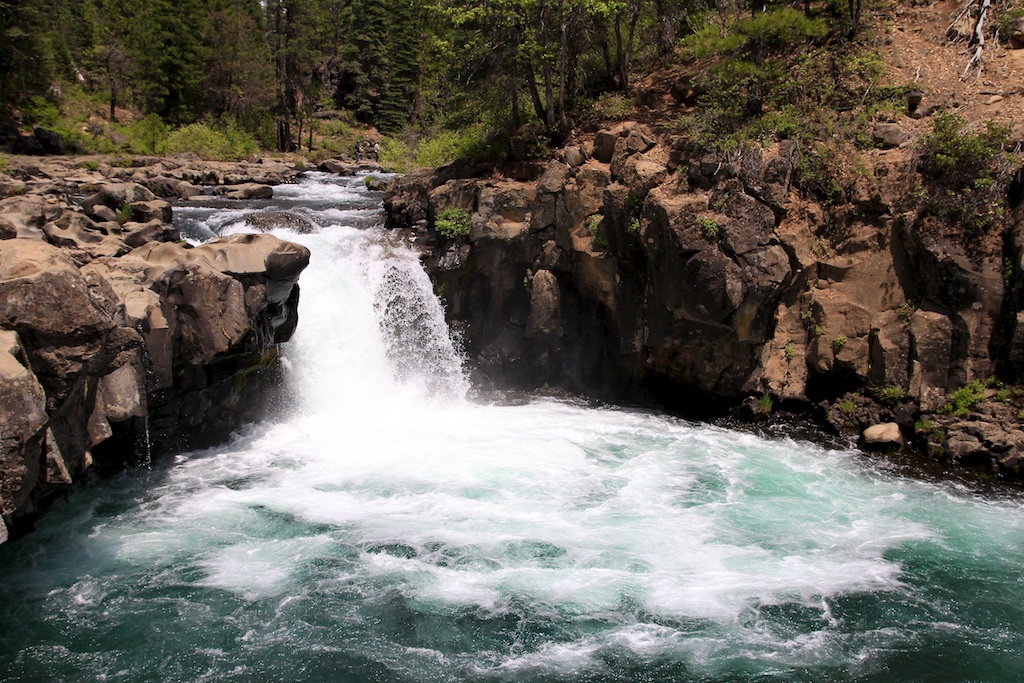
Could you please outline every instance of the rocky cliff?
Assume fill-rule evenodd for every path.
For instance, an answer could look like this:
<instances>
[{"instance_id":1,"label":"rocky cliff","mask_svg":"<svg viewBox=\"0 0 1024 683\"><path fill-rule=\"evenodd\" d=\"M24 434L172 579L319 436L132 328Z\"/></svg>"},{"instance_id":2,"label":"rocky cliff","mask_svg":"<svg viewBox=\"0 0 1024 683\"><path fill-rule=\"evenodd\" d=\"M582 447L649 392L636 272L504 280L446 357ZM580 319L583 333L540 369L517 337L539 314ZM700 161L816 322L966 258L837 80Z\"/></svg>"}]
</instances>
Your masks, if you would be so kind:
<instances>
[{"instance_id":1,"label":"rocky cliff","mask_svg":"<svg viewBox=\"0 0 1024 683\"><path fill-rule=\"evenodd\" d=\"M695 153L686 138L633 122L580 134L548 162L488 166L466 163L409 175L391 188L384 199L390 228L408 230L419 245L452 324L461 330L479 378L531 388L549 385L611 399L649 395L689 415L705 415L745 405L750 418L782 403L853 433L888 423L892 430L865 434L866 444L891 449L907 441L939 460L1018 479L1024 445L1018 392L1000 384L1018 377L1024 318L1017 308L1023 222L1015 214L1004 233L950 232L906 199L920 183L909 157L908 136L864 155L866 170L839 207L813 199L793 185L799 150L790 140L725 158ZM437 231L437 218L447 207L458 207L472 217L466 235Z\"/></svg>"},{"instance_id":2,"label":"rocky cliff","mask_svg":"<svg viewBox=\"0 0 1024 683\"><path fill-rule=\"evenodd\" d=\"M3 178L5 193L14 195L0 201L0 515L0 543L47 500L91 467L112 468L169 450L207 445L221 439L244 420L257 419L267 406L267 387L276 377L278 344L291 336L297 322L298 278L310 259L308 249L265 234L223 237L194 248L178 240L170 205L138 182L80 184L67 169L50 176L36 168L20 171L24 179ZM177 197L190 195L191 181L152 171L136 178ZM74 202L66 192L76 188L92 192ZM233 190L246 195L253 187L236 183Z\"/></svg>"}]
</instances>

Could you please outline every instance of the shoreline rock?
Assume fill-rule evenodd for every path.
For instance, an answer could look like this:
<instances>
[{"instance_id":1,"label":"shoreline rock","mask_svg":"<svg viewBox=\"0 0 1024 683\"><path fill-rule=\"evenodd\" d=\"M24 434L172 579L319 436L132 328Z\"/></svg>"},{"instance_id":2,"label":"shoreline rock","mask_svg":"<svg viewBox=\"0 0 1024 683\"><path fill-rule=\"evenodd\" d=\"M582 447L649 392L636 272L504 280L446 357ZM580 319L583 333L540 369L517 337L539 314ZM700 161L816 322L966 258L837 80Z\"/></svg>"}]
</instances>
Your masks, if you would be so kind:
<instances>
[{"instance_id":1,"label":"shoreline rock","mask_svg":"<svg viewBox=\"0 0 1024 683\"><path fill-rule=\"evenodd\" d=\"M213 445L245 422L262 418L278 377L278 345L292 336L297 322L298 278L310 259L308 249L267 234L223 236L196 248L180 242L171 222L171 205L135 180L104 182L92 173L77 178L66 160L46 159L46 170L19 159L8 168L21 178L15 196L0 199L0 524L0 542L23 532L43 505L93 467L108 471L162 452ZM178 162L158 160L146 170L163 179ZM216 180L250 178L244 168L236 172L218 165ZM268 184L238 184L240 194L265 194ZM190 194L182 179L175 187L179 197ZM78 204L71 196L89 192Z\"/></svg>"},{"instance_id":2,"label":"shoreline rock","mask_svg":"<svg viewBox=\"0 0 1024 683\"><path fill-rule=\"evenodd\" d=\"M965 386L997 374L1013 382L1022 371L1024 314L1017 311L1024 250L1024 209L1017 207L1006 230L1012 254L965 242L907 200L918 179L902 156L865 153L870 176L858 181L844 205L825 205L796 187L798 148L789 140L727 159L695 153L685 138L626 121L570 140L547 161L485 166L461 161L435 171L417 171L395 181L383 196L388 228L406 231L422 251L424 264L445 302L449 323L461 331L477 384L499 383L528 391L545 385L609 401L653 402L688 417L738 416L761 396L855 437L876 423L894 422L909 446L947 464L1015 482L1024 482L1024 395L1003 396L1005 408L977 419L1000 430L963 423L942 411ZM470 215L470 233L446 237L435 228L436 217L452 206ZM949 443L940 447L915 430L915 422L935 422Z\"/></svg>"}]
</instances>

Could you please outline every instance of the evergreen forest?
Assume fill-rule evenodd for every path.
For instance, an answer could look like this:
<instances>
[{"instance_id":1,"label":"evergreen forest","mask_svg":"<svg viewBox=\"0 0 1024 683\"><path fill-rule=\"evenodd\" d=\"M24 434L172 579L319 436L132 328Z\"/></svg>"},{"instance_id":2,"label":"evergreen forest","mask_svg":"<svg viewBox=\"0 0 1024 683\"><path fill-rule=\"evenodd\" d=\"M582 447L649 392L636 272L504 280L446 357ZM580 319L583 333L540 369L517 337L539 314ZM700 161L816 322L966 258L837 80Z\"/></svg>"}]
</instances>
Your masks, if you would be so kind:
<instances>
[{"instance_id":1,"label":"evergreen forest","mask_svg":"<svg viewBox=\"0 0 1024 683\"><path fill-rule=\"evenodd\" d=\"M908 85L888 82L865 25L862 0L840 0L767 3L759 0L177 0L0 0L0 117L7 139L17 127L45 126L60 133L79 151L157 153L175 150L166 144L170 132L192 125L191 137L214 128L240 142L231 149L300 150L313 147L313 134L353 136L372 126L391 144L431 142L438 150L426 163L443 161L454 155L504 155L517 132L530 131L525 156L541 153L589 117L607 120L626 115L637 103L639 76L677 67L687 72L672 85L701 107L678 121L704 148L727 148L748 140L793 137L858 143L859 124L875 116L880 107L901 107ZM89 112L105 111L101 123Z\"/></svg>"}]
</instances>

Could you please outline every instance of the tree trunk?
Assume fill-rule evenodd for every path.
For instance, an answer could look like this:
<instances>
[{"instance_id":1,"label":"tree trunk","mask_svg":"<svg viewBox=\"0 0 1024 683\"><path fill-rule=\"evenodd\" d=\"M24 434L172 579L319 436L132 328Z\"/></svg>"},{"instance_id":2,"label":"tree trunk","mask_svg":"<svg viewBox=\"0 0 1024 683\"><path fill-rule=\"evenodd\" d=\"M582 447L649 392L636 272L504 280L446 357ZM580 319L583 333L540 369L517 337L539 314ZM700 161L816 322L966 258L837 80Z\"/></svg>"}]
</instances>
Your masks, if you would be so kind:
<instances>
[{"instance_id":1,"label":"tree trunk","mask_svg":"<svg viewBox=\"0 0 1024 683\"><path fill-rule=\"evenodd\" d=\"M551 67L549 63L545 60L542 70L545 81L545 115L544 119L548 127L553 126L555 122L554 101L554 93Z\"/></svg>"},{"instance_id":2,"label":"tree trunk","mask_svg":"<svg viewBox=\"0 0 1024 683\"><path fill-rule=\"evenodd\" d=\"M512 65L511 89L511 94L512 134L521 127L521 114L519 106L518 89L518 66L514 61Z\"/></svg>"},{"instance_id":3,"label":"tree trunk","mask_svg":"<svg viewBox=\"0 0 1024 683\"><path fill-rule=\"evenodd\" d=\"M525 78L537 118L543 122L545 119L545 110L539 92L532 64L531 62L524 63Z\"/></svg>"}]
</instances>

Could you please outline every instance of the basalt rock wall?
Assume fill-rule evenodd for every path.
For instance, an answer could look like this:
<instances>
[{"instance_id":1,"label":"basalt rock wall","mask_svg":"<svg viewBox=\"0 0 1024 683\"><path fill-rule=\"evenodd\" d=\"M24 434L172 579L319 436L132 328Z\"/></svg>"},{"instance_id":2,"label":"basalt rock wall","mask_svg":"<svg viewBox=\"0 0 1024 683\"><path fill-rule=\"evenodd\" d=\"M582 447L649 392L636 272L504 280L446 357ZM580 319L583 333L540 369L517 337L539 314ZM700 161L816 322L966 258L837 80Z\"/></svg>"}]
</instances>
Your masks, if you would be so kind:
<instances>
[{"instance_id":1,"label":"basalt rock wall","mask_svg":"<svg viewBox=\"0 0 1024 683\"><path fill-rule=\"evenodd\" d=\"M244 421L258 418L266 410L277 373L277 345L291 336L297 322L298 278L310 259L307 249L266 234L225 236L194 248L178 240L169 205L138 183L102 183L85 199L75 203L52 186L0 200L0 489L0 543L50 497L71 484L89 467L113 468L169 450L209 445L223 439Z\"/></svg>"},{"instance_id":2,"label":"basalt rock wall","mask_svg":"<svg viewBox=\"0 0 1024 683\"><path fill-rule=\"evenodd\" d=\"M961 433L968 418L943 413L952 393L971 381L996 375L1015 380L1022 357L1024 314L1017 313L1018 287L1008 273L1019 272L1023 228L1016 227L1003 243L973 245L948 234L905 202L916 181L906 153L879 151L867 157L868 169L840 207L811 200L793 185L800 152L791 141L728 158L694 156L683 138L663 135L640 124L626 123L602 130L559 151L549 162L484 168L467 163L409 175L393 185L384 198L389 227L411 231L455 327L460 330L480 381L529 388L550 385L615 400L654 395L663 403L693 415L754 403L766 396L855 432L881 422L897 422L908 439L949 459L985 464L992 472L1019 477L1024 432L991 404L994 388L978 400L979 420L1004 424L1007 432L987 440L979 437L956 453L936 441ZM471 213L471 228L465 236L444 237L435 230L435 217L452 205ZM925 415L938 426L923 435L912 426Z\"/></svg>"}]
</instances>

